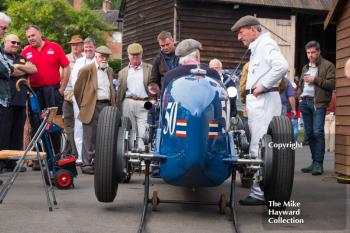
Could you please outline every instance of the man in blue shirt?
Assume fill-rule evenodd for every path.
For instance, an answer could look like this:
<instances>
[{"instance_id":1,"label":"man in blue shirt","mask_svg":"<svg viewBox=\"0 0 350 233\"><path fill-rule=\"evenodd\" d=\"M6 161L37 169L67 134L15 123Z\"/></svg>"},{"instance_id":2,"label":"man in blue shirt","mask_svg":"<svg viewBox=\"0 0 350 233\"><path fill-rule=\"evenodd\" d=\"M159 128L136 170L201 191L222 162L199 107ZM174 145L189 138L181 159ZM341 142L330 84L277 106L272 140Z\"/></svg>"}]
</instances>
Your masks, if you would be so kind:
<instances>
[{"instance_id":1,"label":"man in blue shirt","mask_svg":"<svg viewBox=\"0 0 350 233\"><path fill-rule=\"evenodd\" d=\"M290 116L291 121L293 126L294 136L295 141L298 141L298 120L296 117L297 102L295 98L296 94L295 88L293 86L291 82L288 78L284 78L283 80L285 84L285 90L280 94L282 106L281 116L287 116L288 114L286 113L291 113Z\"/></svg>"},{"instance_id":2,"label":"man in blue shirt","mask_svg":"<svg viewBox=\"0 0 350 233\"><path fill-rule=\"evenodd\" d=\"M284 78L283 80L285 83L286 89L280 94L282 106L282 110L281 115L284 116L285 116L287 112L291 111L295 117L296 113L295 104L295 92L291 82L290 82L288 78Z\"/></svg>"}]
</instances>

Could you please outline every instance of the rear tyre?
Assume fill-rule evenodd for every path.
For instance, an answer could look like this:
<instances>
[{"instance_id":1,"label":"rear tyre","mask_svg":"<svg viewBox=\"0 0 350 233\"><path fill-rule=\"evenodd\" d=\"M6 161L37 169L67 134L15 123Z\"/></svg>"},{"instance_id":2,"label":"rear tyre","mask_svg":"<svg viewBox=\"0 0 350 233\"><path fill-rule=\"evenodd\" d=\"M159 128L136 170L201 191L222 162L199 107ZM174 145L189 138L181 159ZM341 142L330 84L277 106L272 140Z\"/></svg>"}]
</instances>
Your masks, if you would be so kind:
<instances>
[{"instance_id":1,"label":"rear tyre","mask_svg":"<svg viewBox=\"0 0 350 233\"><path fill-rule=\"evenodd\" d=\"M273 152L272 164L270 164L271 170L265 172L265 179L267 179L263 188L265 195L265 199L269 204L269 201L273 201L282 203L287 202L290 200L293 184L294 175L295 157L295 150L291 148L279 148L273 147L272 154ZM268 130L268 134L271 135L272 141L274 144L278 144L282 143L286 145L290 143L294 143L293 128L291 121L287 117L283 116L275 116L272 120L269 126ZM268 208L274 208L269 206L268 206ZM282 206L283 209L286 206Z\"/></svg>"},{"instance_id":2,"label":"rear tyre","mask_svg":"<svg viewBox=\"0 0 350 233\"><path fill-rule=\"evenodd\" d=\"M121 120L121 125L118 132L117 147L116 159L115 163L116 173L115 179L117 183L127 183L130 181L132 172L131 169L130 165L124 155L128 152L129 148L129 140L131 128L131 123L130 119L126 117L122 117Z\"/></svg>"},{"instance_id":3,"label":"rear tyre","mask_svg":"<svg viewBox=\"0 0 350 233\"><path fill-rule=\"evenodd\" d=\"M116 158L118 135L118 131L121 117L121 113L117 108L113 107L105 107L101 112L99 117L97 129L96 146L96 154L94 162L95 173L94 176L94 185L96 198L101 202L112 202L115 197L117 192L118 184L115 179L116 175Z\"/></svg>"},{"instance_id":4,"label":"rear tyre","mask_svg":"<svg viewBox=\"0 0 350 233\"><path fill-rule=\"evenodd\" d=\"M261 157L263 162L262 173L263 180L261 181L260 185L263 190L268 190L273 180L272 176L273 166L273 148L271 147L272 139L271 135L267 134L266 133L260 141L259 148Z\"/></svg>"}]
</instances>

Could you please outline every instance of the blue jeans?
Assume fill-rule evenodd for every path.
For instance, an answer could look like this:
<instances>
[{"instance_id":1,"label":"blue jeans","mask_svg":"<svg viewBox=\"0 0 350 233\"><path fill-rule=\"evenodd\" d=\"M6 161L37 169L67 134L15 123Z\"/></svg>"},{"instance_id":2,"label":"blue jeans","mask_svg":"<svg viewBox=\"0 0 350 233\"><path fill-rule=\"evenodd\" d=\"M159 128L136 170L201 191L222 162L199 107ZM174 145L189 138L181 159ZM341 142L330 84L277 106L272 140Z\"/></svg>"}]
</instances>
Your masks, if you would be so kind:
<instances>
[{"instance_id":1,"label":"blue jeans","mask_svg":"<svg viewBox=\"0 0 350 233\"><path fill-rule=\"evenodd\" d=\"M304 128L307 139L308 137L313 162L323 163L325 150L325 143L324 130L326 107L320 108L315 108L314 100L310 99L303 99L300 104L300 109L302 113L304 124Z\"/></svg>"}]
</instances>

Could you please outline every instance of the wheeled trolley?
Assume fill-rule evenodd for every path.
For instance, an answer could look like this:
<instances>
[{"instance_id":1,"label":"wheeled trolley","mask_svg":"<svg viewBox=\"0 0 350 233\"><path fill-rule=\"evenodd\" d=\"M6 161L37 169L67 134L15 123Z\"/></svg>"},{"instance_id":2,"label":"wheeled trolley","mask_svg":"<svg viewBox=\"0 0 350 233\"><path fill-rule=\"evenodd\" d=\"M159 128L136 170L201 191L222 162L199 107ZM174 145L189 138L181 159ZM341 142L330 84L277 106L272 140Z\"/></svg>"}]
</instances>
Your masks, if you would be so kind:
<instances>
[{"instance_id":1,"label":"wheeled trolley","mask_svg":"<svg viewBox=\"0 0 350 233\"><path fill-rule=\"evenodd\" d=\"M2 152L3 156L10 158L9 154L19 158L16 166L10 176L6 181L3 186L0 192L0 204L1 204L17 178L21 169L24 165L26 159L35 159L39 161L40 169L45 192L49 209L49 211L53 211L53 205L57 205L56 196L55 198L54 190L50 179L48 185L45 183L47 182L45 178L49 176L49 170L43 168L48 166L46 153L42 152L39 152L38 144L45 131L45 129L52 121L57 111L57 107L47 109L44 113L44 117L41 123L32 139L23 153L21 152L13 153L13 151L0 151L0 157ZM34 149L37 151L35 152L31 151ZM13 154L18 154L14 155Z\"/></svg>"},{"instance_id":2,"label":"wheeled trolley","mask_svg":"<svg viewBox=\"0 0 350 233\"><path fill-rule=\"evenodd\" d=\"M40 137L38 141L39 149L45 151L47 155L48 166L44 168L49 171L46 177L46 183L49 184L49 179L58 189L68 189L74 187L74 178L77 177L77 172L75 164L75 157L70 155L65 155L59 151L54 151L54 150L50 135L52 133L59 133L61 136L64 135L63 130L63 125L61 122L61 117L55 115L50 123L45 127L44 131ZM41 123L43 119L42 109L39 104L39 102L35 93L30 86L26 79L19 79L16 84L16 89L25 88L29 91L29 105L32 128L37 129Z\"/></svg>"}]
</instances>

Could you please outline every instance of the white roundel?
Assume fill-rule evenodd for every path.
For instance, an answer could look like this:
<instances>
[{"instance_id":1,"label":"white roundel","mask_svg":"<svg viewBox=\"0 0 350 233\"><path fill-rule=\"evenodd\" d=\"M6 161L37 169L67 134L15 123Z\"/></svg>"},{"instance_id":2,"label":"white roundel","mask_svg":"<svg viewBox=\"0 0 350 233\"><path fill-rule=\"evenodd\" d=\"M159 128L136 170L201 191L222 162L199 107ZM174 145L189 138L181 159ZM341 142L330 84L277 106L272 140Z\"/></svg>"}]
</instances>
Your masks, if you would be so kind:
<instances>
[{"instance_id":1,"label":"white roundel","mask_svg":"<svg viewBox=\"0 0 350 233\"><path fill-rule=\"evenodd\" d=\"M232 87L228 87L227 90L229 97L232 98L237 96L237 89L235 87L231 86Z\"/></svg>"}]
</instances>

